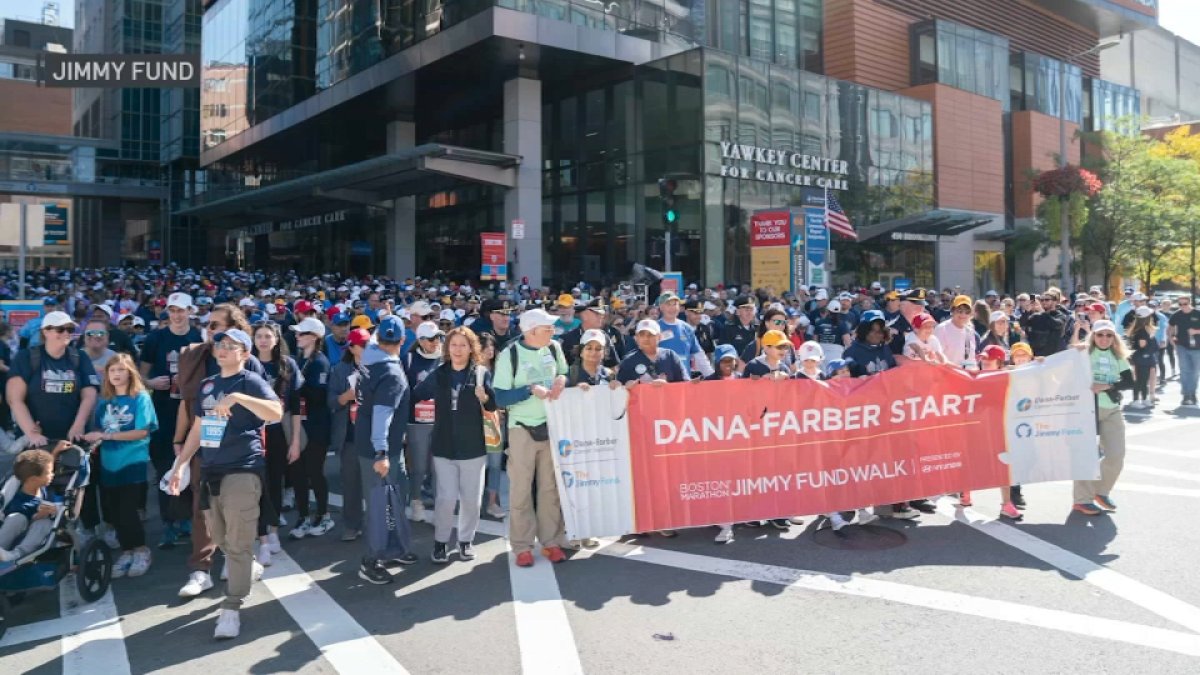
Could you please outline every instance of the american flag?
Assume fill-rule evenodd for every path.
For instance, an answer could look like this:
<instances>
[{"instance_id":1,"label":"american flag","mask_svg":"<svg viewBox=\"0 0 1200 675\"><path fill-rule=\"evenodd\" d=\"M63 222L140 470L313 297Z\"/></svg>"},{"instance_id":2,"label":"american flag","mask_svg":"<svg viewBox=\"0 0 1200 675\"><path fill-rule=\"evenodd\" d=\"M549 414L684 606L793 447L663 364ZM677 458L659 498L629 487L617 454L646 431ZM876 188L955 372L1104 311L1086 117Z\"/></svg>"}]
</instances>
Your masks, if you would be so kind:
<instances>
[{"instance_id":1,"label":"american flag","mask_svg":"<svg viewBox=\"0 0 1200 675\"><path fill-rule=\"evenodd\" d=\"M828 189L825 190L826 210L826 223L828 228L833 231L855 240L859 239L857 234L833 192Z\"/></svg>"}]
</instances>

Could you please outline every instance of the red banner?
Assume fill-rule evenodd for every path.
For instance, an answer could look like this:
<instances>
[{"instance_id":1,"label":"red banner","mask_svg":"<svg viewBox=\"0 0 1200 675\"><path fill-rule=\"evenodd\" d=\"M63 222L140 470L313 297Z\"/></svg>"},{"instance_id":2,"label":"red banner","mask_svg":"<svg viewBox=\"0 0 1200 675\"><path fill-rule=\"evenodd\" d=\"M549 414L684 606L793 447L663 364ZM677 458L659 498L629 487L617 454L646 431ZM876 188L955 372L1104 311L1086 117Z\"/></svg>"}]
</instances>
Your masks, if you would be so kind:
<instances>
[{"instance_id":1,"label":"red banner","mask_svg":"<svg viewBox=\"0 0 1200 675\"><path fill-rule=\"evenodd\" d=\"M790 245L791 217L790 211L783 210L779 211L764 211L751 214L751 247L774 246L788 247Z\"/></svg>"},{"instance_id":2,"label":"red banner","mask_svg":"<svg viewBox=\"0 0 1200 675\"><path fill-rule=\"evenodd\" d=\"M505 280L507 276L506 245L506 238L504 233L481 233L481 280Z\"/></svg>"},{"instance_id":3,"label":"red banner","mask_svg":"<svg viewBox=\"0 0 1200 675\"><path fill-rule=\"evenodd\" d=\"M636 532L698 525L756 520L890 503L946 493L1010 485L1010 467L1000 459L1006 448L1005 408L1009 387L1008 372L976 376L950 368L914 364L867 379L824 382L747 380L635 387L628 410Z\"/></svg>"}]
</instances>

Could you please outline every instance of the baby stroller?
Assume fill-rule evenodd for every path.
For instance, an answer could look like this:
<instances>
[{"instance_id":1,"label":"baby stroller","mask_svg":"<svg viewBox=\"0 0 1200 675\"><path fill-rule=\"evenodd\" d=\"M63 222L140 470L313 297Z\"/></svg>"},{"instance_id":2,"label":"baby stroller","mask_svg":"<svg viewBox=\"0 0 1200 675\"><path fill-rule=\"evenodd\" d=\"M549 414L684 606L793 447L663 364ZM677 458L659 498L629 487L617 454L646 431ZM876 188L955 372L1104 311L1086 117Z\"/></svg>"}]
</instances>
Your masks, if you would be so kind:
<instances>
[{"instance_id":1,"label":"baby stroller","mask_svg":"<svg viewBox=\"0 0 1200 675\"><path fill-rule=\"evenodd\" d=\"M89 452L78 446L72 446L58 455L55 463L54 478L46 490L50 499L63 505L54 518L51 534L41 546L11 564L0 568L0 638L5 633L10 615L9 596L20 596L29 591L54 590L70 571L75 570L78 594L87 603L95 602L105 594L110 584L114 562L111 551L101 538L80 539L77 524L90 471ZM0 486L0 520L5 506L19 490L21 484L11 473Z\"/></svg>"}]
</instances>

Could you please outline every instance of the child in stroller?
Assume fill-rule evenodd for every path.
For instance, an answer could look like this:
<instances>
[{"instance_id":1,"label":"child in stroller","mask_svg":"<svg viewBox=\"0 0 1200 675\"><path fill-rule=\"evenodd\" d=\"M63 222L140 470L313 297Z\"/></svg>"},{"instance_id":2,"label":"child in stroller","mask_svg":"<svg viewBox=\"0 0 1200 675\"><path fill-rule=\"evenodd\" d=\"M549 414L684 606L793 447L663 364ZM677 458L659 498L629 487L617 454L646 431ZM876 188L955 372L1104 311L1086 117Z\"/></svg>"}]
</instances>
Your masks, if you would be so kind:
<instances>
[{"instance_id":1,"label":"child in stroller","mask_svg":"<svg viewBox=\"0 0 1200 675\"><path fill-rule=\"evenodd\" d=\"M6 481L3 497L4 505L0 521L0 567L4 567L41 548L52 532L62 505L51 501L46 491L54 477L54 459L70 444L60 444L51 452L39 449L25 450L17 456L13 469L14 478L20 483L14 495L6 494L13 489L11 483Z\"/></svg>"}]
</instances>

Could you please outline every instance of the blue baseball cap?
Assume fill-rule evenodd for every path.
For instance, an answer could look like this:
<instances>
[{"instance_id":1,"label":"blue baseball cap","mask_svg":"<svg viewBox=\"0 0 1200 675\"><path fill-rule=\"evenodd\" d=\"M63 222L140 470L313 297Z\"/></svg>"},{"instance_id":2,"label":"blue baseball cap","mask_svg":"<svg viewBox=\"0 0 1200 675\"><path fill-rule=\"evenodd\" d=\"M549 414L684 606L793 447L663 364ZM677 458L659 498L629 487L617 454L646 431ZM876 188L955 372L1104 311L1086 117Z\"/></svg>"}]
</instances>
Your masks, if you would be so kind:
<instances>
[{"instance_id":1,"label":"blue baseball cap","mask_svg":"<svg viewBox=\"0 0 1200 675\"><path fill-rule=\"evenodd\" d=\"M886 323L885 315L880 310L867 310L861 315L860 322L863 323L870 323L874 321L882 321Z\"/></svg>"},{"instance_id":2,"label":"blue baseball cap","mask_svg":"<svg viewBox=\"0 0 1200 675\"><path fill-rule=\"evenodd\" d=\"M45 297L43 300L43 305L48 306L54 306L58 305L58 300L54 297Z\"/></svg>"},{"instance_id":3,"label":"blue baseball cap","mask_svg":"<svg viewBox=\"0 0 1200 675\"><path fill-rule=\"evenodd\" d=\"M378 342L384 342L395 343L403 341L405 336L405 328L401 319L394 315L390 315L380 320L375 332Z\"/></svg>"},{"instance_id":4,"label":"blue baseball cap","mask_svg":"<svg viewBox=\"0 0 1200 675\"><path fill-rule=\"evenodd\" d=\"M213 337L213 343L216 344L227 338L232 339L240 343L245 347L247 351L252 351L253 347L252 341L249 335L240 329L236 328L217 333Z\"/></svg>"},{"instance_id":5,"label":"blue baseball cap","mask_svg":"<svg viewBox=\"0 0 1200 675\"><path fill-rule=\"evenodd\" d=\"M829 362L826 367L826 376L831 377L837 373L840 369L851 367L854 363L853 358L845 358L843 359L835 359Z\"/></svg>"},{"instance_id":6,"label":"blue baseball cap","mask_svg":"<svg viewBox=\"0 0 1200 675\"><path fill-rule=\"evenodd\" d=\"M333 316L331 321L334 326L342 326L351 324L352 319L350 315L343 312L339 312Z\"/></svg>"},{"instance_id":7,"label":"blue baseball cap","mask_svg":"<svg viewBox=\"0 0 1200 675\"><path fill-rule=\"evenodd\" d=\"M738 358L737 350L733 345L727 344L722 344L717 346L714 355L715 362L718 363L726 358Z\"/></svg>"}]
</instances>

